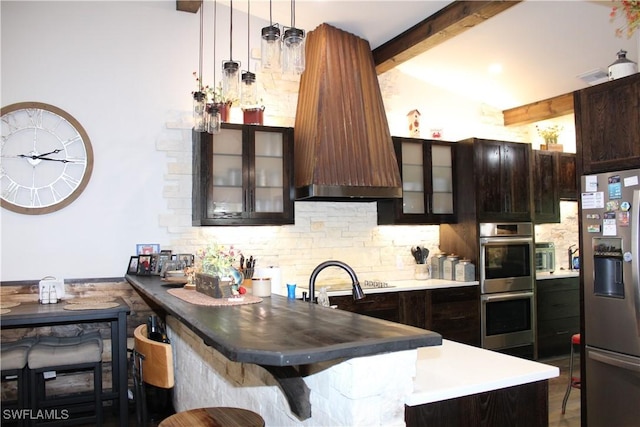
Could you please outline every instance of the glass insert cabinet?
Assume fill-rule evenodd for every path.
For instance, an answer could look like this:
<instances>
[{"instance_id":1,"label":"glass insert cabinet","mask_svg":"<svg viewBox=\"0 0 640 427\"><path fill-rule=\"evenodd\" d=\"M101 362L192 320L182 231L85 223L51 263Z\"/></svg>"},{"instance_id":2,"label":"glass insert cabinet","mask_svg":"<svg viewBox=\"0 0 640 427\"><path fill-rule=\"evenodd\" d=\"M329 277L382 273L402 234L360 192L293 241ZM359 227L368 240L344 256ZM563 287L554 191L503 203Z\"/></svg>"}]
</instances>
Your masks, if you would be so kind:
<instances>
[{"instance_id":1,"label":"glass insert cabinet","mask_svg":"<svg viewBox=\"0 0 640 427\"><path fill-rule=\"evenodd\" d=\"M403 192L403 199L378 202L378 224L429 224L452 223L456 221L455 210L454 183L453 179L455 163L454 147L455 143L440 141L411 138L393 137L394 147L402 178Z\"/></svg>"},{"instance_id":2,"label":"glass insert cabinet","mask_svg":"<svg viewBox=\"0 0 640 427\"><path fill-rule=\"evenodd\" d=\"M267 225L294 224L293 205L294 190L293 183L293 128L232 124L224 123L219 134L214 135L193 130L193 173L192 224L196 226L217 225Z\"/></svg>"}]
</instances>

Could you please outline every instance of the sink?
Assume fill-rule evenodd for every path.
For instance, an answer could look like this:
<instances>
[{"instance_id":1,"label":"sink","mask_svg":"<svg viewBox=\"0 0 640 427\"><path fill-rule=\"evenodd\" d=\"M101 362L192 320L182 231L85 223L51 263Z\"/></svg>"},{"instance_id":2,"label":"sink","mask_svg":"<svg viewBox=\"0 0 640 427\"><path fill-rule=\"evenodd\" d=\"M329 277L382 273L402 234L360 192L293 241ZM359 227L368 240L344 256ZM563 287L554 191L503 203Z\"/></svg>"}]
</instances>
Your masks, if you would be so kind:
<instances>
[{"instance_id":1,"label":"sink","mask_svg":"<svg viewBox=\"0 0 640 427\"><path fill-rule=\"evenodd\" d=\"M352 291L352 283L333 283L331 284L316 284L316 291L319 291L321 288L326 287L328 292L337 291ZM363 290L372 289L385 288L394 288L395 286L384 283L378 282L366 281L360 284ZM308 289L308 283L303 285L299 285L297 286L304 289Z\"/></svg>"}]
</instances>

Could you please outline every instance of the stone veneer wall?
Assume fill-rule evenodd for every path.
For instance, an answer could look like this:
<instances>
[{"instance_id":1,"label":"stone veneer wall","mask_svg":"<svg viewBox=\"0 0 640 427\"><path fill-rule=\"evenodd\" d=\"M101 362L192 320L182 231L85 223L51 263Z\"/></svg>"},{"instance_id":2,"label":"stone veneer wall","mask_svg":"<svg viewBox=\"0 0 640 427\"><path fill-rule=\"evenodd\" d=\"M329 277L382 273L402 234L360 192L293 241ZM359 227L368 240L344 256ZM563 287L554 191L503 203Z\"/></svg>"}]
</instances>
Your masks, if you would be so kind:
<instances>
[{"instance_id":1,"label":"stone veneer wall","mask_svg":"<svg viewBox=\"0 0 640 427\"><path fill-rule=\"evenodd\" d=\"M560 268L569 269L567 249L572 245L576 245L573 249L579 248L579 231L578 202L564 201L560 203L561 223L557 224L543 224L535 226L535 238L537 242L554 242L556 250L556 267L559 271Z\"/></svg>"},{"instance_id":2,"label":"stone veneer wall","mask_svg":"<svg viewBox=\"0 0 640 427\"><path fill-rule=\"evenodd\" d=\"M232 406L252 410L263 417L267 426L404 426L404 397L413 392L413 378L416 372L417 350L412 350L308 365L310 374L303 378L310 390L310 397L312 417L302 422L292 413L282 391L268 372L258 365L233 362L206 344L176 318L169 317L167 321L168 333L172 343L175 371L174 406L178 412L194 408L216 406Z\"/></svg>"}]
</instances>

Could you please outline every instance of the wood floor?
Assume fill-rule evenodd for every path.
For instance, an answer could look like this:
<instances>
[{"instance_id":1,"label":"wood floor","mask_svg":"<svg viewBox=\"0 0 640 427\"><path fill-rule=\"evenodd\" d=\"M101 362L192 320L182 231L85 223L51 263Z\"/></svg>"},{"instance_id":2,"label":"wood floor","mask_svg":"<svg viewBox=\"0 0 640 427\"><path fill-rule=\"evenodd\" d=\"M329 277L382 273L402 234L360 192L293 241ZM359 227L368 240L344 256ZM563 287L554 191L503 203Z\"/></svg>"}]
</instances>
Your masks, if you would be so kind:
<instances>
[{"instance_id":1,"label":"wood floor","mask_svg":"<svg viewBox=\"0 0 640 427\"><path fill-rule=\"evenodd\" d=\"M549 380L549 427L581 427L580 410L580 389L572 389L567 405L565 415L561 413L562 402L569 381L568 377L569 361L569 357L558 358L542 360L539 362L555 366L560 367L560 377ZM118 427L117 420L108 409L106 410L104 427ZM129 425L133 427L137 426L135 414L131 414L129 421ZM579 375L579 358L576 358L575 365L575 374ZM150 427L158 426L156 423L150 423Z\"/></svg>"}]
</instances>

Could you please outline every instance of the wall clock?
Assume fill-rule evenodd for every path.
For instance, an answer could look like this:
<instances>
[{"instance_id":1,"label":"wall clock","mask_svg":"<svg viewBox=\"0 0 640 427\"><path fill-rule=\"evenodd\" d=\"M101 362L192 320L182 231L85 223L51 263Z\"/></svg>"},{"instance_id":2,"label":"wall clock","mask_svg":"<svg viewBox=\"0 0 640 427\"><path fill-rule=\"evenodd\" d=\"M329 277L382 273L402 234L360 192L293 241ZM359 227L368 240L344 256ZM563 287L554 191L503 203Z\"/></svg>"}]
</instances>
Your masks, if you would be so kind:
<instances>
[{"instance_id":1,"label":"wall clock","mask_svg":"<svg viewBox=\"0 0 640 427\"><path fill-rule=\"evenodd\" d=\"M69 205L80 195L87 185L93 169L93 149L87 133L77 120L65 111L52 105L36 102L23 102L9 105L1 109L2 137L0 151L0 203L3 208L23 214L45 214L57 211Z\"/></svg>"}]
</instances>

